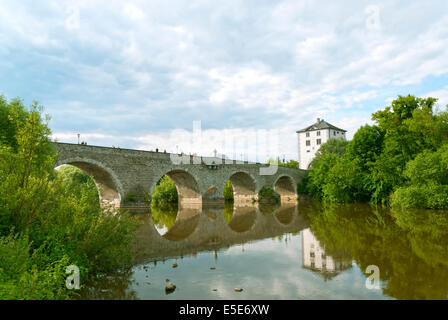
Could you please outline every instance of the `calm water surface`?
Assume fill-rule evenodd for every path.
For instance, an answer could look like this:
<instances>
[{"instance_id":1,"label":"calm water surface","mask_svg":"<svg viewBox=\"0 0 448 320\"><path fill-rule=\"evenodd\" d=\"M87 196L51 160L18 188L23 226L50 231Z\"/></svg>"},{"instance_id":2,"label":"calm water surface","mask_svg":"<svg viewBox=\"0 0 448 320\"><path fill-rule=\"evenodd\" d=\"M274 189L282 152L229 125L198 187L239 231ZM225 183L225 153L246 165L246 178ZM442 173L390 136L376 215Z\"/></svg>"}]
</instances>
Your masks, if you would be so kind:
<instances>
[{"instance_id":1,"label":"calm water surface","mask_svg":"<svg viewBox=\"0 0 448 320\"><path fill-rule=\"evenodd\" d=\"M166 207L152 210L151 214L139 215L143 222L135 249L137 258L132 268L124 272L107 275L90 284L82 292L81 299L448 299L448 212L425 210L389 210L373 208L367 205L338 205L324 206L307 200L299 203L279 206L242 206ZM371 265L379 267L379 289L368 289L365 282L372 273L365 270ZM173 293L165 294L167 280L175 284L177 288ZM234 292L235 287L243 288L243 292Z\"/></svg>"}]
</instances>

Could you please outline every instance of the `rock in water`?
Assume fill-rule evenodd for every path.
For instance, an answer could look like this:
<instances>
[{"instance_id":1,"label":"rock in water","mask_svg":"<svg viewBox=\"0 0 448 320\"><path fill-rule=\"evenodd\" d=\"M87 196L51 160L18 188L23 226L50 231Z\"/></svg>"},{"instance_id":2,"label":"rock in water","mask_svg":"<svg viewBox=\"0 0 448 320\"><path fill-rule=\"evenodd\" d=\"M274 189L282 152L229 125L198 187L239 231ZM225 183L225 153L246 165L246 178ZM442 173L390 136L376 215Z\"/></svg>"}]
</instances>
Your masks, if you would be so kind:
<instances>
[{"instance_id":1,"label":"rock in water","mask_svg":"<svg viewBox=\"0 0 448 320\"><path fill-rule=\"evenodd\" d=\"M212 266L211 268L210 266L210 270L215 270L216 268Z\"/></svg>"},{"instance_id":2,"label":"rock in water","mask_svg":"<svg viewBox=\"0 0 448 320\"><path fill-rule=\"evenodd\" d=\"M176 287L176 285L172 283L168 283L170 284L166 285L165 290L166 294L169 294L175 291Z\"/></svg>"},{"instance_id":3,"label":"rock in water","mask_svg":"<svg viewBox=\"0 0 448 320\"><path fill-rule=\"evenodd\" d=\"M241 292L244 290L241 288L234 288L234 291L237 292Z\"/></svg>"}]
</instances>

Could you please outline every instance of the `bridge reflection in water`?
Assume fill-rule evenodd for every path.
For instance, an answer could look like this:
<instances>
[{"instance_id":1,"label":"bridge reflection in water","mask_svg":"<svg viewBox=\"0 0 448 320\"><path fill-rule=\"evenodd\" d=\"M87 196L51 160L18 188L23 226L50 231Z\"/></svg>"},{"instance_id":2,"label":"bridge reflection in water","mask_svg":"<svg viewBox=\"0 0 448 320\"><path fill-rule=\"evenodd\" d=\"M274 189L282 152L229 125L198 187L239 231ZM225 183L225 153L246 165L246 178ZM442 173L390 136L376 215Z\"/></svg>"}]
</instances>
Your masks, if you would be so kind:
<instances>
[{"instance_id":1,"label":"bridge reflection in water","mask_svg":"<svg viewBox=\"0 0 448 320\"><path fill-rule=\"evenodd\" d=\"M154 222L152 215L142 215L143 224L140 228L136 245L137 263L161 260L192 254L202 251L215 251L235 245L278 236L288 233L295 233L307 228L308 224L303 214L299 212L296 203L287 203L277 207L257 205L240 205L236 204L224 207L220 205L209 205L205 206L192 204L180 206L173 224L167 228L160 228Z\"/></svg>"},{"instance_id":2,"label":"bridge reflection in water","mask_svg":"<svg viewBox=\"0 0 448 320\"><path fill-rule=\"evenodd\" d=\"M300 205L288 204L276 207L243 205L223 206L184 206L171 212L165 209L164 221L156 213L139 215L143 222L136 245L137 261L122 273L111 273L85 286L81 299L335 299L439 299L446 300L448 291L447 234L448 219L445 212L427 211L382 211L363 204L322 206L311 202L301 201ZM370 274L365 269L373 263L380 269L380 290L369 290L365 284ZM166 279L174 282L178 288L173 294L165 294ZM242 293L235 293L234 287L245 288ZM433 234L428 235L429 228L436 228ZM418 279L408 276L418 274ZM164 224L166 230L159 232ZM177 269L172 263L178 263Z\"/></svg>"}]
</instances>

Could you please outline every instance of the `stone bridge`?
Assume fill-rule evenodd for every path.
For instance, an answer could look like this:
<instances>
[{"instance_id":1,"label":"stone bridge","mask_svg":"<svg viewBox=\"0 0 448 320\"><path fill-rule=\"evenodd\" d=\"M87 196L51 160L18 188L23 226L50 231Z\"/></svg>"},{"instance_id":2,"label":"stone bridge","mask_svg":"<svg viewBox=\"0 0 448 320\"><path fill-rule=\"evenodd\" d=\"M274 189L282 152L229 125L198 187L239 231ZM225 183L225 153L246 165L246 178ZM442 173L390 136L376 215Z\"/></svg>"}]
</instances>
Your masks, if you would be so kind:
<instances>
[{"instance_id":1,"label":"stone bridge","mask_svg":"<svg viewBox=\"0 0 448 320\"><path fill-rule=\"evenodd\" d=\"M101 203L126 208L132 211L137 212L148 209L155 186L162 176L166 174L174 181L178 192L179 203L201 203L211 201L223 200L223 192L226 181L230 180L233 187L235 202L251 202L258 199L258 193L265 186L272 187L281 197L281 202L297 201L297 186L306 171L286 167L209 157L200 157L157 152L63 143L55 143L58 153L57 166L65 164L76 166L92 177L98 187Z\"/></svg>"}]
</instances>

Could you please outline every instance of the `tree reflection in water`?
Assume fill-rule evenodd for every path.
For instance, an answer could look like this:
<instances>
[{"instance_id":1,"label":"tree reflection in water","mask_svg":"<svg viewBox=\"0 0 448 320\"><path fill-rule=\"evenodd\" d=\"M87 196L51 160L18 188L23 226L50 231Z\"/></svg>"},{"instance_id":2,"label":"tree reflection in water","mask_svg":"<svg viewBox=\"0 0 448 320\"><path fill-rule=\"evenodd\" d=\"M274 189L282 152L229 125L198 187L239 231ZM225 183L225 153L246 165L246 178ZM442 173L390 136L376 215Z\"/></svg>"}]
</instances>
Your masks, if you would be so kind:
<instances>
[{"instance_id":1,"label":"tree reflection in water","mask_svg":"<svg viewBox=\"0 0 448 320\"><path fill-rule=\"evenodd\" d=\"M311 221L311 229L315 236L325 247L326 254L335 257L350 255L363 272L370 265L378 265L380 272L380 278L383 283L383 293L398 299L446 299L448 290L448 213L431 210L395 210L377 209L365 204L347 205L308 205L306 210Z\"/></svg>"},{"instance_id":2,"label":"tree reflection in water","mask_svg":"<svg viewBox=\"0 0 448 320\"><path fill-rule=\"evenodd\" d=\"M135 281L132 277L133 273L131 267L123 270L96 278L89 280L81 289L80 296L78 298L85 300L108 300L112 299L121 300L133 300L138 299L137 294L134 290L130 289Z\"/></svg>"}]
</instances>

